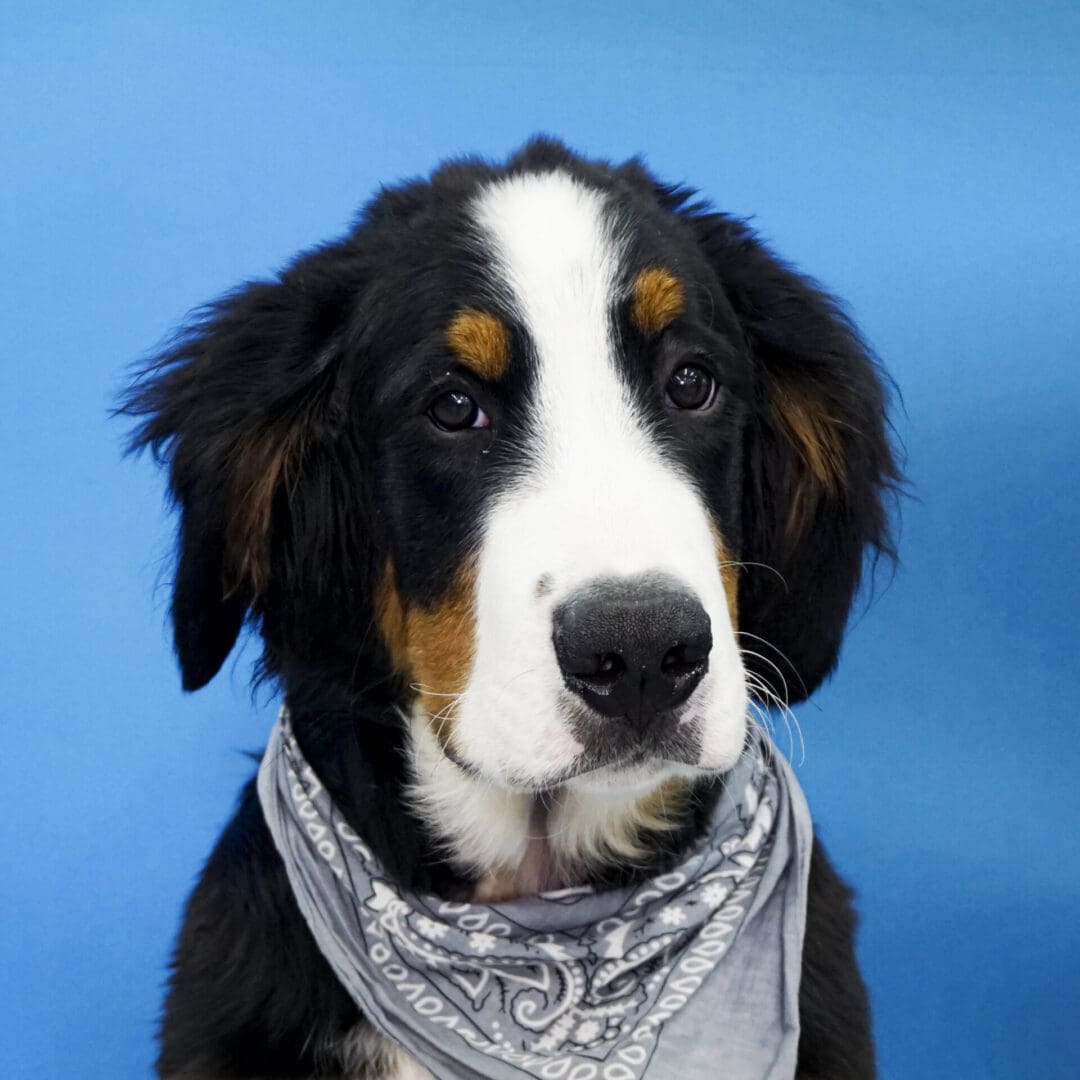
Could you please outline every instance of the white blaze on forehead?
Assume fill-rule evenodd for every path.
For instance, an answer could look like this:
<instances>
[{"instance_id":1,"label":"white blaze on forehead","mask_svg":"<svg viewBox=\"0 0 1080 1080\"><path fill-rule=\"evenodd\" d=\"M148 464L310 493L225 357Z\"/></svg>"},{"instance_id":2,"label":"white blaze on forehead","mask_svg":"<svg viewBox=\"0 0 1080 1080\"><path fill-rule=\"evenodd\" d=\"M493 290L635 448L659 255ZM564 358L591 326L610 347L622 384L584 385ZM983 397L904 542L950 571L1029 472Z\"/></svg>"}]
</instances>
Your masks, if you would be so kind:
<instances>
[{"instance_id":1,"label":"white blaze on forehead","mask_svg":"<svg viewBox=\"0 0 1080 1080\"><path fill-rule=\"evenodd\" d=\"M610 450L626 450L628 442L641 452L647 449L628 391L612 365L612 308L619 296L623 247L616 218L603 193L561 172L517 176L486 188L476 203L476 219L497 256L493 274L525 324L539 360L538 384L532 412L540 445L536 448L549 469L556 469L571 454L586 450L593 455L606 443Z\"/></svg>"},{"instance_id":2,"label":"white blaze on forehead","mask_svg":"<svg viewBox=\"0 0 1080 1080\"><path fill-rule=\"evenodd\" d=\"M475 204L476 220L495 248L499 269L526 321L541 355L552 355L561 347L603 349L607 338L607 310L619 272L620 252L609 222L603 194L560 172L516 176L485 188Z\"/></svg>"},{"instance_id":3,"label":"white blaze on forehead","mask_svg":"<svg viewBox=\"0 0 1080 1080\"><path fill-rule=\"evenodd\" d=\"M532 423L528 475L517 491L506 492L487 523L486 547L492 550L520 548L523 537L547 564L535 572L552 574L559 594L597 574L634 574L667 569L693 588L703 572L717 577L714 542L702 502L689 478L665 458L617 367L614 312L624 291L623 243L616 214L604 194L561 172L517 176L487 187L476 202L475 215L495 258L491 273L524 324L535 350L538 369L530 404ZM497 584L500 593L532 587L533 582L491 579L500 569L515 574L526 569L517 559L486 558L488 585Z\"/></svg>"}]
</instances>

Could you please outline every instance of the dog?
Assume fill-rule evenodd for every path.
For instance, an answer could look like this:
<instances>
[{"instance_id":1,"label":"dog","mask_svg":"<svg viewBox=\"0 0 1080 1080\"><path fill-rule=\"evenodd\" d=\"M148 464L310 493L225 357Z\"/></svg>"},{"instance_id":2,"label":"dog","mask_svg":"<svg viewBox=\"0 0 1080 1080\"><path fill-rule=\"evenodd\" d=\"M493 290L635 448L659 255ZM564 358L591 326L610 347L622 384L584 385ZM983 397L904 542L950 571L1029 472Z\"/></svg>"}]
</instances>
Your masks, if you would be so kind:
<instances>
[{"instance_id":1,"label":"dog","mask_svg":"<svg viewBox=\"0 0 1080 1080\"><path fill-rule=\"evenodd\" d=\"M381 190L343 238L303 253L273 280L249 284L206 307L135 379L121 410L140 421L131 445L166 463L180 530L171 614L184 690L196 691L216 675L247 622L264 642L257 675L281 688L299 745L344 817L399 887L452 900L499 903L564 887L621 888L663 872L695 845L761 710L803 700L831 673L867 557L893 554L889 497L901 479L888 428L889 382L835 299L774 255L742 220L714 211L688 188L658 182L638 159L617 165L582 158L554 139L535 138L501 165L470 158L445 163L428 178ZM409 1077L429 1074L369 1023L314 943L268 830L253 781L245 789L188 902L173 964L156 1065L161 1077ZM855 961L852 896L816 841L810 859L799 1002L798 1077L864 1080L876 1070L867 995Z\"/></svg>"}]
</instances>

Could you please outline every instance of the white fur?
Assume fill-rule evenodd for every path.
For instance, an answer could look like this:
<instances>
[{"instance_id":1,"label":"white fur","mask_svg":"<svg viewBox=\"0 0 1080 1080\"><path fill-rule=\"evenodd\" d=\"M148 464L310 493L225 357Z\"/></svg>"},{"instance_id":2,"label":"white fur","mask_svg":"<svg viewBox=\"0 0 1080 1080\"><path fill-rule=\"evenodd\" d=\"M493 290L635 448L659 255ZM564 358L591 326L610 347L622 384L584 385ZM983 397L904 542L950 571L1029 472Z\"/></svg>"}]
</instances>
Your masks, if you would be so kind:
<instances>
[{"instance_id":1,"label":"white fur","mask_svg":"<svg viewBox=\"0 0 1080 1080\"><path fill-rule=\"evenodd\" d=\"M420 1065L409 1055L399 1048L397 1054L396 1071L390 1075L389 1080L434 1080L433 1076L427 1069Z\"/></svg>"},{"instance_id":2,"label":"white fur","mask_svg":"<svg viewBox=\"0 0 1080 1080\"><path fill-rule=\"evenodd\" d=\"M358 1080L433 1080L432 1074L403 1049L392 1042L368 1021L360 1021L343 1038L328 1047L328 1056L346 1077L354 1077Z\"/></svg>"},{"instance_id":3,"label":"white fur","mask_svg":"<svg viewBox=\"0 0 1080 1080\"><path fill-rule=\"evenodd\" d=\"M412 798L423 816L436 827L447 849L458 862L482 874L494 867L511 867L520 862L526 847L531 808L531 798L468 775L446 757L433 734L427 718L420 714L412 716L410 723L413 773Z\"/></svg>"},{"instance_id":4,"label":"white fur","mask_svg":"<svg viewBox=\"0 0 1080 1080\"><path fill-rule=\"evenodd\" d=\"M444 756L425 717L417 713L410 720L414 781L409 791L413 802L457 863L480 875L516 867L524 857L531 830L534 794L517 792L468 774ZM640 827L663 828L669 822L642 803L642 796L653 790L662 779L676 775L690 777L701 771L683 766L656 765L615 776L606 787L596 783L587 789L568 783L561 792L544 794L548 806L547 837L550 857L557 876L569 880L585 866L608 854L632 859L642 854L637 842Z\"/></svg>"},{"instance_id":5,"label":"white fur","mask_svg":"<svg viewBox=\"0 0 1080 1080\"><path fill-rule=\"evenodd\" d=\"M598 576L665 573L694 591L711 619L713 642L709 671L687 705L687 722L699 726L703 745L698 767L713 770L730 768L743 749L748 690L728 610L708 514L691 480L664 458L617 372L609 312L627 287L618 226L602 193L558 172L513 177L487 186L474 205L475 222L493 258L492 277L500 282L529 333L539 360L539 381L530 417L536 462L514 489L503 492L483 526L477 589L475 658L468 683L453 713L454 749L491 782L486 786L442 760L422 724L414 725L418 790L432 820L467 861L504 860L522 850L529 802L511 793L544 787L549 778L572 768L581 749L556 707L565 690L551 641L553 608L571 591ZM607 770L574 779L559 810L564 819L578 815L580 828L565 820L554 823L585 846L625 814L612 808L631 805L666 778L697 770L657 762L629 773ZM548 595L536 596L541 576L554 585Z\"/></svg>"}]
</instances>

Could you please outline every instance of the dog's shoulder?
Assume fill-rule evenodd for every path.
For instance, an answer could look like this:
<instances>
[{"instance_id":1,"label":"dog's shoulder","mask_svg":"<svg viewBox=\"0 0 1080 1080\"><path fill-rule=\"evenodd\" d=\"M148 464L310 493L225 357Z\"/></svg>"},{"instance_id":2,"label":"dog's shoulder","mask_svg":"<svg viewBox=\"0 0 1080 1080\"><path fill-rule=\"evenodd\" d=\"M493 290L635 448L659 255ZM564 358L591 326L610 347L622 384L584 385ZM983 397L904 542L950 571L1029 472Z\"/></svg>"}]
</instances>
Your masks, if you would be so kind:
<instances>
[{"instance_id":1,"label":"dog's shoulder","mask_svg":"<svg viewBox=\"0 0 1080 1080\"><path fill-rule=\"evenodd\" d=\"M815 837L810 868L800 996L799 1080L871 1080L876 1075L869 1000L855 957L855 934L857 918L853 905L853 893L834 868L822 843Z\"/></svg>"},{"instance_id":2,"label":"dog's shoulder","mask_svg":"<svg viewBox=\"0 0 1080 1080\"><path fill-rule=\"evenodd\" d=\"M174 958L158 1065L160 1075L192 1075L193 1065L198 1075L298 1075L321 1072L324 1056L358 1025L359 1012L316 947L297 907L285 871L266 826L253 781L244 788L235 813L206 864L186 910Z\"/></svg>"}]
</instances>

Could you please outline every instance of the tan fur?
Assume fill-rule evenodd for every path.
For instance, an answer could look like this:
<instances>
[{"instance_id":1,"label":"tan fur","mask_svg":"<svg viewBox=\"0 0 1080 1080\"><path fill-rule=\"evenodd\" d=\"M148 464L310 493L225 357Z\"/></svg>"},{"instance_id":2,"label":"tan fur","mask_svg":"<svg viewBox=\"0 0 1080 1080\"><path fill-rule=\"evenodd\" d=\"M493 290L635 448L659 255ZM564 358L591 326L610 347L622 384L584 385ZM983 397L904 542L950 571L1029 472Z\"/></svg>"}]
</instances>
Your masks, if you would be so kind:
<instances>
[{"instance_id":1,"label":"tan fur","mask_svg":"<svg viewBox=\"0 0 1080 1080\"><path fill-rule=\"evenodd\" d=\"M623 799L584 796L569 791L563 801L562 815L556 815L554 845L559 858L573 875L578 876L584 868L609 861L613 853L623 861L632 863L641 860L663 840L653 834L663 834L681 823L690 793L690 781L680 777L671 777L644 795ZM565 834L574 845L571 851L560 842ZM572 815L572 834L568 827Z\"/></svg>"},{"instance_id":2,"label":"tan fur","mask_svg":"<svg viewBox=\"0 0 1080 1080\"><path fill-rule=\"evenodd\" d=\"M449 347L459 360L482 378L492 380L501 378L506 372L510 357L510 339L507 329L502 321L490 313L470 308L466 308L456 314L447 327L446 340Z\"/></svg>"},{"instance_id":3,"label":"tan fur","mask_svg":"<svg viewBox=\"0 0 1080 1080\"><path fill-rule=\"evenodd\" d=\"M652 337L660 333L685 310L685 292L683 286L668 270L658 267L649 267L639 272L632 285L631 318L638 329L647 336Z\"/></svg>"},{"instance_id":4,"label":"tan fur","mask_svg":"<svg viewBox=\"0 0 1080 1080\"><path fill-rule=\"evenodd\" d=\"M732 629L738 630L738 576L739 566L730 553L722 536L716 525L710 521L709 526L713 536L717 560L728 606Z\"/></svg>"},{"instance_id":5,"label":"tan fur","mask_svg":"<svg viewBox=\"0 0 1080 1080\"><path fill-rule=\"evenodd\" d=\"M666 780L637 803L636 825L639 831L662 831L671 827L673 822L678 820L683 816L691 790L691 784L686 778L673 777Z\"/></svg>"},{"instance_id":6,"label":"tan fur","mask_svg":"<svg viewBox=\"0 0 1080 1080\"><path fill-rule=\"evenodd\" d=\"M806 476L789 494L790 504L787 523L789 537L795 537L804 529L822 497L837 498L847 483L840 422L829 414L828 405L821 392L808 381L786 378L774 380L771 390L772 406L781 431L803 463Z\"/></svg>"},{"instance_id":7,"label":"tan fur","mask_svg":"<svg viewBox=\"0 0 1080 1080\"><path fill-rule=\"evenodd\" d=\"M274 500L280 484L284 484L288 494L296 480L307 439L309 419L305 413L278 422L239 443L233 455L233 514L228 524L226 533L229 556L226 569L227 579L223 584L227 593L245 584L250 586L255 596L261 595L269 574L270 529Z\"/></svg>"},{"instance_id":8,"label":"tan fur","mask_svg":"<svg viewBox=\"0 0 1080 1080\"><path fill-rule=\"evenodd\" d=\"M388 560L376 596L376 619L395 669L409 679L441 745L448 746L453 733L454 696L463 692L471 668L474 649L476 568L471 560L465 563L440 602L432 608L404 605L396 585L396 575L392 562Z\"/></svg>"}]
</instances>

